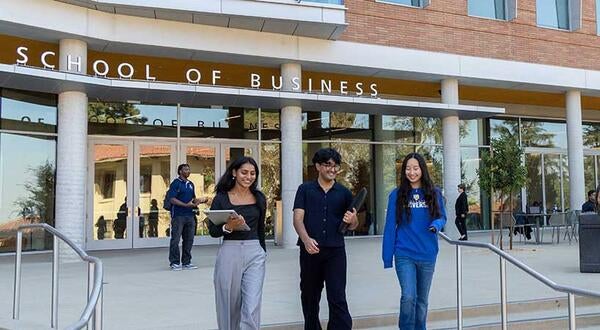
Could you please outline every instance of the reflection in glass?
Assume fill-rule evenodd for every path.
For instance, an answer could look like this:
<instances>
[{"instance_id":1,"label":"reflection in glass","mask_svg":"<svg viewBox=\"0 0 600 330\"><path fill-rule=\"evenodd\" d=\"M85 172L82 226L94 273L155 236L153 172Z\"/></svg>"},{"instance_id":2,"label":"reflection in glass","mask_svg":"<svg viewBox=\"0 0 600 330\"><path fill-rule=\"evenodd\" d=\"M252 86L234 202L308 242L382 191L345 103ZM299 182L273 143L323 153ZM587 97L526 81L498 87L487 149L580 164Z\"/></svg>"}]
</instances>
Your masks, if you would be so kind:
<instances>
[{"instance_id":1,"label":"reflection in glass","mask_svg":"<svg viewBox=\"0 0 600 330\"><path fill-rule=\"evenodd\" d=\"M591 155L588 155L584 156L584 172L585 188L586 192L590 190L595 190L597 185L596 182L596 172L594 164L595 160L595 156ZM586 193L586 197L587 199L587 195Z\"/></svg>"},{"instance_id":2,"label":"reflection in glass","mask_svg":"<svg viewBox=\"0 0 600 330\"><path fill-rule=\"evenodd\" d=\"M280 115L279 110L260 109L261 116L260 121L261 128L260 132L262 140L281 140L280 121Z\"/></svg>"},{"instance_id":3,"label":"reflection in glass","mask_svg":"<svg viewBox=\"0 0 600 330\"><path fill-rule=\"evenodd\" d=\"M127 173L128 147L124 145L114 144L96 144L93 148L94 169L93 216L94 221L93 240L123 239L127 237L127 220L129 215L129 211L127 203Z\"/></svg>"},{"instance_id":4,"label":"reflection in glass","mask_svg":"<svg viewBox=\"0 0 600 330\"><path fill-rule=\"evenodd\" d=\"M519 137L519 124L518 120L514 119L490 119L489 123L490 125L490 139L499 139L505 137Z\"/></svg>"},{"instance_id":5,"label":"reflection in glass","mask_svg":"<svg viewBox=\"0 0 600 330\"><path fill-rule=\"evenodd\" d=\"M421 0L385 0L385 2L387 2L401 4L409 6L419 7L421 4Z\"/></svg>"},{"instance_id":6,"label":"reflection in glass","mask_svg":"<svg viewBox=\"0 0 600 330\"><path fill-rule=\"evenodd\" d=\"M174 137L177 135L177 106L135 104L116 102L90 102L88 105L88 130L89 134L93 134L131 136L151 136Z\"/></svg>"},{"instance_id":7,"label":"reflection in glass","mask_svg":"<svg viewBox=\"0 0 600 330\"><path fill-rule=\"evenodd\" d=\"M425 159L431 179L434 184L441 189L443 189L443 146L418 145L415 151L421 154Z\"/></svg>"},{"instance_id":8,"label":"reflection in glass","mask_svg":"<svg viewBox=\"0 0 600 330\"><path fill-rule=\"evenodd\" d=\"M248 109L232 107L212 106L214 107L181 107L181 136L186 137L226 138L245 139L258 139L258 111L254 109Z\"/></svg>"},{"instance_id":9,"label":"reflection in glass","mask_svg":"<svg viewBox=\"0 0 600 330\"><path fill-rule=\"evenodd\" d=\"M570 205L569 194L570 191L569 184L568 160L567 155L560 155L561 159L562 182L562 189L563 193L562 197L563 203L563 210L571 209ZM574 209L580 209L581 205L574 207ZM583 190L583 187L579 188Z\"/></svg>"},{"instance_id":10,"label":"reflection in glass","mask_svg":"<svg viewBox=\"0 0 600 330\"><path fill-rule=\"evenodd\" d=\"M569 0L536 0L536 6L537 24L540 26L556 28L561 29L569 29Z\"/></svg>"},{"instance_id":11,"label":"reflection in glass","mask_svg":"<svg viewBox=\"0 0 600 330\"><path fill-rule=\"evenodd\" d=\"M415 142L422 144L442 144L442 122L440 118L436 118L414 117L415 123Z\"/></svg>"},{"instance_id":12,"label":"reflection in glass","mask_svg":"<svg viewBox=\"0 0 600 330\"><path fill-rule=\"evenodd\" d=\"M331 140L335 139L354 140L361 140L370 141L372 138L370 115L366 114L356 113L328 112L306 112L306 125L303 129L303 139L312 140Z\"/></svg>"},{"instance_id":13,"label":"reflection in glass","mask_svg":"<svg viewBox=\"0 0 600 330\"><path fill-rule=\"evenodd\" d=\"M188 179L194 183L195 189L195 193L197 197L208 197L212 200L215 194L214 189L216 185L215 176L216 152L215 147L209 146L202 146L188 146L186 149L186 162L190 167L191 173ZM198 209L196 228L196 235L208 235L208 229L205 222L206 216L203 211L211 206L207 204L200 204Z\"/></svg>"},{"instance_id":14,"label":"reflection in glass","mask_svg":"<svg viewBox=\"0 0 600 330\"><path fill-rule=\"evenodd\" d=\"M265 195L267 199L267 205L265 230L267 238L272 238L274 234L274 224L276 223L277 217L282 217L281 190L281 169L280 144L272 143L263 143L261 146L261 176L261 190Z\"/></svg>"},{"instance_id":15,"label":"reflection in glass","mask_svg":"<svg viewBox=\"0 0 600 330\"><path fill-rule=\"evenodd\" d=\"M461 147L461 182L465 184L469 207L469 211L466 222L468 230L476 230L489 229L490 222L489 221L489 204L487 194L485 194L480 190L477 171L480 167L480 149L476 147Z\"/></svg>"},{"instance_id":16,"label":"reflection in glass","mask_svg":"<svg viewBox=\"0 0 600 330\"><path fill-rule=\"evenodd\" d=\"M524 119L520 122L522 126L521 131L521 136L524 146L529 147L565 148L567 148L566 123L544 122Z\"/></svg>"},{"instance_id":17,"label":"reflection in glass","mask_svg":"<svg viewBox=\"0 0 600 330\"><path fill-rule=\"evenodd\" d=\"M475 146L484 144L484 133L483 120L479 119L475 119L471 120L460 120L459 128L460 144L463 145Z\"/></svg>"},{"instance_id":18,"label":"reflection in glass","mask_svg":"<svg viewBox=\"0 0 600 330\"><path fill-rule=\"evenodd\" d=\"M541 155L538 153L529 153L525 155L525 165L527 169L527 177L529 178L529 182L526 188L527 194L527 207L536 206L540 206L543 211L542 174L542 164Z\"/></svg>"},{"instance_id":19,"label":"reflection in glass","mask_svg":"<svg viewBox=\"0 0 600 330\"><path fill-rule=\"evenodd\" d=\"M561 176L560 178L561 162L560 155L554 154L545 154L543 162L544 170L545 198L545 206L546 210L551 212L555 210L558 211L564 210L561 201Z\"/></svg>"},{"instance_id":20,"label":"reflection in glass","mask_svg":"<svg viewBox=\"0 0 600 330\"><path fill-rule=\"evenodd\" d=\"M414 123L414 118L412 117L395 116L387 115L382 115L380 116L375 116L376 120L380 120L381 129L379 129L379 125L375 125L375 141L394 141L400 143L413 143L415 138Z\"/></svg>"},{"instance_id":21,"label":"reflection in glass","mask_svg":"<svg viewBox=\"0 0 600 330\"><path fill-rule=\"evenodd\" d=\"M468 0L468 14L474 16L491 18L504 20L506 18L505 11L505 0Z\"/></svg>"},{"instance_id":22,"label":"reflection in glass","mask_svg":"<svg viewBox=\"0 0 600 330\"><path fill-rule=\"evenodd\" d=\"M583 142L585 148L594 149L600 149L600 124L584 124L583 127Z\"/></svg>"},{"instance_id":23,"label":"reflection in glass","mask_svg":"<svg viewBox=\"0 0 600 330\"><path fill-rule=\"evenodd\" d=\"M140 159L140 167L139 178L140 188L138 212L138 219L139 237L145 238L152 237L167 237L167 230L170 224L170 213L162 208L162 204L170 183L171 150L171 146L167 145L141 145L139 157Z\"/></svg>"},{"instance_id":24,"label":"reflection in glass","mask_svg":"<svg viewBox=\"0 0 600 330\"><path fill-rule=\"evenodd\" d=\"M32 92L18 91L6 89L1 89L0 116L0 129L23 131L40 132L55 133L57 130L57 103L55 95L45 94Z\"/></svg>"},{"instance_id":25,"label":"reflection in glass","mask_svg":"<svg viewBox=\"0 0 600 330\"><path fill-rule=\"evenodd\" d=\"M16 247L16 230L19 225L34 223L47 223L54 226L55 175L56 161L56 137L50 137L0 133L0 253L14 251ZM52 248L52 237L39 230L24 231L23 240L23 250L43 250Z\"/></svg>"}]
</instances>

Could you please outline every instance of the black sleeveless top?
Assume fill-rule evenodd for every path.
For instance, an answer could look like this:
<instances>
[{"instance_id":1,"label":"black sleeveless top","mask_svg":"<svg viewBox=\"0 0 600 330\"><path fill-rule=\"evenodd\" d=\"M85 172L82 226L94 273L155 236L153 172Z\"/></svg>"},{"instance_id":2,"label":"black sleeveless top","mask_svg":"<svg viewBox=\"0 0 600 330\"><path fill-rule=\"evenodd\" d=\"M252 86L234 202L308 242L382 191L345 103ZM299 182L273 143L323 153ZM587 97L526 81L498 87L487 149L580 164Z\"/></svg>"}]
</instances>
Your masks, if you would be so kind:
<instances>
[{"instance_id":1,"label":"black sleeveless top","mask_svg":"<svg viewBox=\"0 0 600 330\"><path fill-rule=\"evenodd\" d=\"M233 210L244 217L246 224L250 227L250 231L235 231L229 234L223 232L222 226L217 226L207 220L210 235L213 237L223 237L224 240L254 240L258 239L262 247L266 252L265 237L265 222L266 200L263 194L257 191L255 194L256 203L252 204L238 205L233 205L230 200L228 193L217 193L211 205L211 210Z\"/></svg>"}]
</instances>

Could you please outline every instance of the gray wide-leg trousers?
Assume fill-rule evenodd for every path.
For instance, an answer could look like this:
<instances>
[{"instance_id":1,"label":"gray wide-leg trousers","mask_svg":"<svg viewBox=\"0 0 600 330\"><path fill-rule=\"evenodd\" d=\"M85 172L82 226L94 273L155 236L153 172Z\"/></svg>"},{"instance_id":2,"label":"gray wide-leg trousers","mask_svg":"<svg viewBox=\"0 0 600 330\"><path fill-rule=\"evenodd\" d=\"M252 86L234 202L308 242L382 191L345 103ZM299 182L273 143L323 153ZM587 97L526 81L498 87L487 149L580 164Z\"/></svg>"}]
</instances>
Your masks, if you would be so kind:
<instances>
[{"instance_id":1,"label":"gray wide-leg trousers","mask_svg":"<svg viewBox=\"0 0 600 330\"><path fill-rule=\"evenodd\" d=\"M217 318L219 330L260 329L260 315L263 285L265 274L265 266L266 254L260 245L258 240L224 240L218 252L214 273L214 282Z\"/></svg>"}]
</instances>

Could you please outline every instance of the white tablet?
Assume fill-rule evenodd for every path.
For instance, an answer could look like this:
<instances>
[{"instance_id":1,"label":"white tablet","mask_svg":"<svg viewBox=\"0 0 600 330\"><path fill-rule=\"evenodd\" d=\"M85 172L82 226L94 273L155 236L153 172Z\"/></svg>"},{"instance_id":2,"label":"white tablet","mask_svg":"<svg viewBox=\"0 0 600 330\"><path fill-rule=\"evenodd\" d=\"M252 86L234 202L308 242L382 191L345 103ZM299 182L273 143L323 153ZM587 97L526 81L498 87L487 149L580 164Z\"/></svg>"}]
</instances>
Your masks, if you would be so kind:
<instances>
[{"instance_id":1,"label":"white tablet","mask_svg":"<svg viewBox=\"0 0 600 330\"><path fill-rule=\"evenodd\" d=\"M220 226L226 223L230 216L238 216L238 214L233 210L211 210L207 209L203 211L214 225Z\"/></svg>"}]
</instances>

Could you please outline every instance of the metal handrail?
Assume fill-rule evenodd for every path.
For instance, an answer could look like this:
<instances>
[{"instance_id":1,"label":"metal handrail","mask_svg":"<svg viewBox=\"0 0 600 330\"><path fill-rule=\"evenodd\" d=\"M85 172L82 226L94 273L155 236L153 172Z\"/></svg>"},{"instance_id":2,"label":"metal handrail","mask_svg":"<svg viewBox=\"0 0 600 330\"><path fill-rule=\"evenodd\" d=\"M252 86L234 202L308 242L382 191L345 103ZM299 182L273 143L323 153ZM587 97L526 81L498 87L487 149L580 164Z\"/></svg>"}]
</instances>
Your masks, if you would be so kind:
<instances>
[{"instance_id":1,"label":"metal handrail","mask_svg":"<svg viewBox=\"0 0 600 330\"><path fill-rule=\"evenodd\" d=\"M87 303L79 319L65 328L69 330L78 330L84 328L86 325L93 329L102 330L102 305L103 283L103 265L100 259L89 255L72 241L63 234L50 225L43 223L29 224L19 226L17 230L17 246L15 260L15 273L13 303L13 319L18 320L20 311L21 279L22 241L23 230L33 228L41 228L53 235L53 242L52 291L51 328L58 328L58 276L59 270L58 237L74 250L80 258L88 263L88 282Z\"/></svg>"},{"instance_id":2,"label":"metal handrail","mask_svg":"<svg viewBox=\"0 0 600 330\"><path fill-rule=\"evenodd\" d=\"M468 241L459 241L450 239L445 233L438 232L439 236L443 238L448 243L456 246L457 274L457 329L463 330L462 299L462 262L461 247L464 246L487 249L497 254L500 258L500 276L501 298L501 317L502 329L507 329L508 321L507 314L506 269L506 260L512 264L517 267L555 291L566 293L568 294L569 330L576 330L575 295L600 298L600 292L583 289L565 285L558 284L542 274L536 271L511 255L491 244L487 243Z\"/></svg>"}]
</instances>

